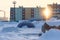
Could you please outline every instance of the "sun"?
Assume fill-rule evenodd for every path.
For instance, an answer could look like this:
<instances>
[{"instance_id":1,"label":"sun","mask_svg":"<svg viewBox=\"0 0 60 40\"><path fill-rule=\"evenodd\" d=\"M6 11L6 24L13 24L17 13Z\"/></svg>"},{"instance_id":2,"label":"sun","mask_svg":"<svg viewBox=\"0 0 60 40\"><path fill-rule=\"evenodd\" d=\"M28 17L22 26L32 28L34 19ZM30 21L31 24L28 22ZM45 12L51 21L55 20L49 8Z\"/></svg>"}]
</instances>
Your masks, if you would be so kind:
<instances>
[{"instance_id":1,"label":"sun","mask_svg":"<svg viewBox=\"0 0 60 40\"><path fill-rule=\"evenodd\" d=\"M50 11L47 7L45 10L45 14L44 14L46 18L49 18L50 14Z\"/></svg>"},{"instance_id":2,"label":"sun","mask_svg":"<svg viewBox=\"0 0 60 40\"><path fill-rule=\"evenodd\" d=\"M43 14L45 19L47 20L48 19L52 16L52 13L50 8L46 7Z\"/></svg>"}]
</instances>

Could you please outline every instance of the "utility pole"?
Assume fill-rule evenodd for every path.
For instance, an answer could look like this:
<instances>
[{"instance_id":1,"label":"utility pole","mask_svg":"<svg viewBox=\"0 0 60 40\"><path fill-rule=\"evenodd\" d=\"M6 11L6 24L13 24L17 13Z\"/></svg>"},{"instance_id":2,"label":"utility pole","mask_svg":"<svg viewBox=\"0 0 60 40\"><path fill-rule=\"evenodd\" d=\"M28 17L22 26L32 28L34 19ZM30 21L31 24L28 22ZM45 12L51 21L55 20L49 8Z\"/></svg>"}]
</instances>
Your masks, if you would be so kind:
<instances>
[{"instance_id":1,"label":"utility pole","mask_svg":"<svg viewBox=\"0 0 60 40\"><path fill-rule=\"evenodd\" d=\"M14 7L14 22L16 20L15 15L15 8L16 4L15 6L16 2L17 1L13 1Z\"/></svg>"}]
</instances>

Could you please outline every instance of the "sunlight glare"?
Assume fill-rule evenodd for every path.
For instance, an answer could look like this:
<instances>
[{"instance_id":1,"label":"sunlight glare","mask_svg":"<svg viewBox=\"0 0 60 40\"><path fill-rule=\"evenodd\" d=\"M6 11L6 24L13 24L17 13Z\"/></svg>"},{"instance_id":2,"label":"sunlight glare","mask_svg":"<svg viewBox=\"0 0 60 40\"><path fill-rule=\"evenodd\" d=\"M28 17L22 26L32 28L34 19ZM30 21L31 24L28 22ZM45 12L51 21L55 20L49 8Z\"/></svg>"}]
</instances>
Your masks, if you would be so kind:
<instances>
[{"instance_id":1,"label":"sunlight glare","mask_svg":"<svg viewBox=\"0 0 60 40\"><path fill-rule=\"evenodd\" d=\"M50 8L46 7L44 11L44 14L43 14L46 20L49 19L52 15Z\"/></svg>"}]
</instances>

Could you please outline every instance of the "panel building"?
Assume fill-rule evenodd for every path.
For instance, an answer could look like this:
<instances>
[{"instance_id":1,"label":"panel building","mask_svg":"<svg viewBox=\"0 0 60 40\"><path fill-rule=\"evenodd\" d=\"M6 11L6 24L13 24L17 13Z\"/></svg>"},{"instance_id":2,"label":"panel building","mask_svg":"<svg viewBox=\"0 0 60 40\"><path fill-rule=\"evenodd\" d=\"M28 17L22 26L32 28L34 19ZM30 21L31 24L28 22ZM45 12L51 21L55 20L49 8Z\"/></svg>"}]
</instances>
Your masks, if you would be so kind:
<instances>
[{"instance_id":1,"label":"panel building","mask_svg":"<svg viewBox=\"0 0 60 40\"><path fill-rule=\"evenodd\" d=\"M21 20L22 18L22 9L23 11L22 7L18 7L20 8L16 8L15 13L15 21Z\"/></svg>"},{"instance_id":2,"label":"panel building","mask_svg":"<svg viewBox=\"0 0 60 40\"><path fill-rule=\"evenodd\" d=\"M54 3L52 4L48 4L48 8L49 6L52 10L53 17L58 18L56 19L60 19L60 4Z\"/></svg>"},{"instance_id":3,"label":"panel building","mask_svg":"<svg viewBox=\"0 0 60 40\"><path fill-rule=\"evenodd\" d=\"M19 7L17 8L16 6L15 10L15 14L14 12L14 8L12 7L11 6L10 13L10 21L15 21L24 20L28 20L33 18L40 19L41 19L41 7Z\"/></svg>"},{"instance_id":4,"label":"panel building","mask_svg":"<svg viewBox=\"0 0 60 40\"><path fill-rule=\"evenodd\" d=\"M31 8L25 8L25 20L26 20L30 19L34 17L33 9Z\"/></svg>"}]
</instances>

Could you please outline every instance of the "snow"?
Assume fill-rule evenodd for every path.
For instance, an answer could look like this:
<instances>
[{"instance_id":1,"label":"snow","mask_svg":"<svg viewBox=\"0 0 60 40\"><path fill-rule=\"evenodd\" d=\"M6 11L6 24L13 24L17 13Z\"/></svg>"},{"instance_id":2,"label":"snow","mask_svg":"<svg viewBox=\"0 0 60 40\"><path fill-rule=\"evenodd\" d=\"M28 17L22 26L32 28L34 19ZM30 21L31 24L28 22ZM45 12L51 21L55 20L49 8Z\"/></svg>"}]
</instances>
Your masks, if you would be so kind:
<instances>
[{"instance_id":1,"label":"snow","mask_svg":"<svg viewBox=\"0 0 60 40\"><path fill-rule=\"evenodd\" d=\"M37 27L35 28L41 28L44 24L45 23L46 23L51 26L58 26L56 27L60 26L60 20L50 20L46 21L35 21L31 22Z\"/></svg>"},{"instance_id":2,"label":"snow","mask_svg":"<svg viewBox=\"0 0 60 40\"><path fill-rule=\"evenodd\" d=\"M25 30L24 28L22 29L21 27L21 29L13 27L7 27L3 28L0 32L0 40L36 40L40 37L37 35L41 32L40 31L36 29L33 29L31 28L32 29L28 28Z\"/></svg>"},{"instance_id":3,"label":"snow","mask_svg":"<svg viewBox=\"0 0 60 40\"><path fill-rule=\"evenodd\" d=\"M59 26L60 24L60 20L54 20L52 21L47 21L47 24L51 26Z\"/></svg>"},{"instance_id":4,"label":"snow","mask_svg":"<svg viewBox=\"0 0 60 40\"><path fill-rule=\"evenodd\" d=\"M31 34L27 33L26 35L26 31L23 35L21 32L17 32L11 31L13 32L0 32L0 37L1 39L0 40L3 39L1 40L6 40L4 39L9 40L27 40L38 39L39 38L38 34L36 35L32 35L35 33ZM24 32L23 30L22 32Z\"/></svg>"},{"instance_id":5,"label":"snow","mask_svg":"<svg viewBox=\"0 0 60 40\"><path fill-rule=\"evenodd\" d=\"M42 33L42 32L39 27L38 29L35 28L23 28L11 27L6 27L4 28L0 31L1 32L5 32L3 33L10 32L19 32L19 34L38 34Z\"/></svg>"},{"instance_id":6,"label":"snow","mask_svg":"<svg viewBox=\"0 0 60 40\"><path fill-rule=\"evenodd\" d=\"M38 39L42 40L60 40L60 30L56 29L52 29L50 30L44 34Z\"/></svg>"},{"instance_id":7,"label":"snow","mask_svg":"<svg viewBox=\"0 0 60 40\"><path fill-rule=\"evenodd\" d=\"M18 22L0 22L0 40L59 40L60 38L59 39L60 35L60 30L56 29L52 29L46 32L47 33L42 33L41 29L45 22L49 25L53 26L56 25L54 26L59 26L60 24L60 20L56 20L52 21L53 20L45 21L35 21L31 22L35 25L35 28L24 28L26 27L22 28L18 28L17 26L19 23L24 21L25 20L22 21L22 20ZM42 36L39 36L39 34L42 34Z\"/></svg>"},{"instance_id":8,"label":"snow","mask_svg":"<svg viewBox=\"0 0 60 40\"><path fill-rule=\"evenodd\" d=\"M0 22L0 40L37 40L39 38L39 34L41 34L42 33L40 28L18 28L17 26L19 22Z\"/></svg>"},{"instance_id":9,"label":"snow","mask_svg":"<svg viewBox=\"0 0 60 40\"><path fill-rule=\"evenodd\" d=\"M35 28L42 28L42 25L46 22L44 21L34 21L32 22L35 26Z\"/></svg>"}]
</instances>

